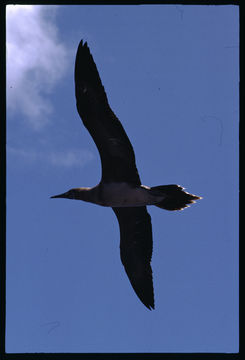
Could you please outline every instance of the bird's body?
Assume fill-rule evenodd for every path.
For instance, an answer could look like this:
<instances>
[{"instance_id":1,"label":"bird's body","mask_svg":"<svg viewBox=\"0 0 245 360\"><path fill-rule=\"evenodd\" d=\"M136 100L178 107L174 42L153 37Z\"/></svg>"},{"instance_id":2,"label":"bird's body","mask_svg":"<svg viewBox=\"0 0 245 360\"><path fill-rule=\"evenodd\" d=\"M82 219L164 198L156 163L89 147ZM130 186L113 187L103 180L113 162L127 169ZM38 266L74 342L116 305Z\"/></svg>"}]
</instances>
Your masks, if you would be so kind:
<instances>
[{"instance_id":1,"label":"bird's body","mask_svg":"<svg viewBox=\"0 0 245 360\"><path fill-rule=\"evenodd\" d=\"M72 199L81 200L93 203L98 205L110 207L126 207L139 206L154 205L158 203L164 199L164 194L154 194L151 190L151 188L143 185L137 186L125 182L101 183L94 187L90 188L79 188L70 190L70 192L62 194L57 196L53 196L52 198L68 198Z\"/></svg>"},{"instance_id":2,"label":"bird's body","mask_svg":"<svg viewBox=\"0 0 245 360\"><path fill-rule=\"evenodd\" d=\"M151 265L152 247L152 233L151 218L145 206L154 205L167 210L181 210L201 197L186 193L180 185L164 185L152 187L142 185L135 162L135 157L133 148L124 129L110 107L94 61L87 45L81 41L77 51L75 67L75 89L77 109L83 123L92 137L99 151L102 165L102 177L100 182L97 186L89 188L74 188L60 195L52 196L52 198L64 198L80 200L112 208L118 220L120 229L120 256L126 272L133 288L144 305L150 309L154 308L154 296Z\"/></svg>"},{"instance_id":3,"label":"bird's body","mask_svg":"<svg viewBox=\"0 0 245 360\"><path fill-rule=\"evenodd\" d=\"M107 183L102 185L101 197L102 201L101 205L112 207L127 207L140 206L153 205L162 200L163 200L164 196L154 195L149 192L150 188L143 185L135 186L125 182L120 183Z\"/></svg>"}]
</instances>

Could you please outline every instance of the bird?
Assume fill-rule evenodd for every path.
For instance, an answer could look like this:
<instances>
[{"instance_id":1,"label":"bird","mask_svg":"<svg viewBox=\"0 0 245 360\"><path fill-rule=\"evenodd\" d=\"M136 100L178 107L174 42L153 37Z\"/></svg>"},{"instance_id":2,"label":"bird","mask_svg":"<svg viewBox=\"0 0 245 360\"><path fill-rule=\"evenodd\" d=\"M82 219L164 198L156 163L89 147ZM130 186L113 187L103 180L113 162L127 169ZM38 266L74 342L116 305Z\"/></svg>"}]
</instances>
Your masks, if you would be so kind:
<instances>
[{"instance_id":1,"label":"bird","mask_svg":"<svg viewBox=\"0 0 245 360\"><path fill-rule=\"evenodd\" d=\"M171 211L184 209L202 197L187 193L181 185L173 184L150 187L142 184L136 165L134 149L121 123L110 107L107 96L94 60L87 43L81 40L76 53L74 77L75 81L75 94L77 110L84 124L94 141L100 154L102 173L100 183L93 187L84 187L74 188L62 194L51 196L51 198L63 198L81 200L106 207L111 207L115 214L119 224L120 236L120 258L130 282L136 294L142 303L150 310L155 309L153 278L151 263L153 246L151 217L147 210L147 206L152 205Z\"/></svg>"}]
</instances>

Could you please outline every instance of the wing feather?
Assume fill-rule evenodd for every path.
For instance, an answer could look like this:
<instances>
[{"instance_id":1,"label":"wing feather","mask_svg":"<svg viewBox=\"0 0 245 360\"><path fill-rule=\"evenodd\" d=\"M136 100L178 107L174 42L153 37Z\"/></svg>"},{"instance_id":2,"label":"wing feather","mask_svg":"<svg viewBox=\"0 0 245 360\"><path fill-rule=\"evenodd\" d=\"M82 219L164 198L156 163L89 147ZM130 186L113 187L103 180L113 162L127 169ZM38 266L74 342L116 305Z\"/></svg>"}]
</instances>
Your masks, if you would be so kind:
<instances>
[{"instance_id":1,"label":"wing feather","mask_svg":"<svg viewBox=\"0 0 245 360\"><path fill-rule=\"evenodd\" d=\"M134 150L127 135L120 122L111 109L95 63L86 42L81 41L78 47L75 64L75 90L77 109L83 123L92 137L99 151L102 165L102 181L107 182L130 182L140 186L140 180L136 166Z\"/></svg>"},{"instance_id":2,"label":"wing feather","mask_svg":"<svg viewBox=\"0 0 245 360\"><path fill-rule=\"evenodd\" d=\"M113 208L119 222L120 230L120 253L121 259L128 277L138 297L147 308L154 309L154 295L152 273L150 262L151 262L153 242L152 241L152 233L151 218L146 209L146 207L131 207L125 208L122 207L118 208Z\"/></svg>"}]
</instances>

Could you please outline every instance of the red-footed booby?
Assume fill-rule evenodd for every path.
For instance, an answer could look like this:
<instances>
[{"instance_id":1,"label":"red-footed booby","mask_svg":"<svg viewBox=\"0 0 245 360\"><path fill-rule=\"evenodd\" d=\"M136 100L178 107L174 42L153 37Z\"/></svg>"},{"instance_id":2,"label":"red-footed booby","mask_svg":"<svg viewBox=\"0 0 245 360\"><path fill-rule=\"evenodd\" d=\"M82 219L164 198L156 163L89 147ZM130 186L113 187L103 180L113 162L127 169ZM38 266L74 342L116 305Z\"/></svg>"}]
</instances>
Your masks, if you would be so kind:
<instances>
[{"instance_id":1,"label":"red-footed booby","mask_svg":"<svg viewBox=\"0 0 245 360\"><path fill-rule=\"evenodd\" d=\"M162 209L171 210L182 210L190 204L201 198L184 191L184 188L178 185L164 185L152 187L142 185L135 162L135 156L133 148L127 135L120 122L111 109L95 63L86 42L81 41L78 47L75 64L75 90L77 110L85 126L94 140L100 154L102 169L102 177L100 182L97 186L89 188L74 188L63 194L52 196L52 198L64 198L80 200L112 208L118 220L120 229L120 252L121 260L132 286L142 303L149 309L154 309L154 295L151 264L152 250L152 231L151 218L147 210L146 205L154 205Z\"/></svg>"}]
</instances>

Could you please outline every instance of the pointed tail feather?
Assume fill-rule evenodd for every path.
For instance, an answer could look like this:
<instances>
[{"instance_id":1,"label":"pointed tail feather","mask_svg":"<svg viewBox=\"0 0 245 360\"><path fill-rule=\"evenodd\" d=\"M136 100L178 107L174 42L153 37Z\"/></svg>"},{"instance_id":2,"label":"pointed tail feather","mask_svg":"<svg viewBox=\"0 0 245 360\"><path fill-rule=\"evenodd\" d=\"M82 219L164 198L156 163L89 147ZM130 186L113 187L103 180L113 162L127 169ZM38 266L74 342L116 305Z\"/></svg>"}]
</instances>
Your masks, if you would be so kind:
<instances>
[{"instance_id":1,"label":"pointed tail feather","mask_svg":"<svg viewBox=\"0 0 245 360\"><path fill-rule=\"evenodd\" d=\"M188 204L194 203L196 199L197 200L202 198L184 191L184 188L178 185L163 185L161 186L152 187L151 190L155 193L161 195L159 194L165 195L165 198L160 202L156 204L157 207L168 210L172 211L175 210L181 210L190 205Z\"/></svg>"}]
</instances>

